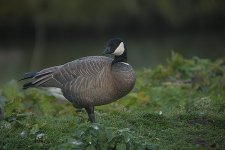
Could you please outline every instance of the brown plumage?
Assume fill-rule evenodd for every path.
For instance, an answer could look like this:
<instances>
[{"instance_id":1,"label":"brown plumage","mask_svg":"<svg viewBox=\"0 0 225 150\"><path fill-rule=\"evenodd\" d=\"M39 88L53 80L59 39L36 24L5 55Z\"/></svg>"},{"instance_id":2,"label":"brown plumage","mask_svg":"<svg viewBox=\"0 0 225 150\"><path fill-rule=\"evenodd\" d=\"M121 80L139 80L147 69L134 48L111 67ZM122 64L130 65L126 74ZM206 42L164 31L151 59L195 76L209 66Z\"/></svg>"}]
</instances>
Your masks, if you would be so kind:
<instances>
[{"instance_id":1,"label":"brown plumage","mask_svg":"<svg viewBox=\"0 0 225 150\"><path fill-rule=\"evenodd\" d=\"M24 84L23 88L25 89L31 87L56 87L61 89L65 98L69 100L76 108L85 108L89 116L90 122L95 122L94 111L94 106L102 105L110 103L128 94L132 89L134 85L135 81L135 75L134 71L130 65L126 63L127 58L126 54L126 50L123 41L120 39L112 39L108 44L108 46L105 53L116 55L114 59L108 57L102 56L92 56L84 57L62 65L44 69L36 73L25 73L24 79L32 78L31 82Z\"/></svg>"}]
</instances>

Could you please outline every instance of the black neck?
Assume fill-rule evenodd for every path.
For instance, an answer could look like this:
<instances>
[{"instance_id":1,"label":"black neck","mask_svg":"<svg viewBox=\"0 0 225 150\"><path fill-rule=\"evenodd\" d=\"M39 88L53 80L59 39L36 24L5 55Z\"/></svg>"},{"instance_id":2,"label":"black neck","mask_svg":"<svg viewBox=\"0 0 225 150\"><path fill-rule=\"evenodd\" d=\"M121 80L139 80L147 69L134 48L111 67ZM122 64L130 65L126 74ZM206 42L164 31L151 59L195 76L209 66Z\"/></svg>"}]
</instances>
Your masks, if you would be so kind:
<instances>
[{"instance_id":1,"label":"black neck","mask_svg":"<svg viewBox=\"0 0 225 150\"><path fill-rule=\"evenodd\" d=\"M115 56L113 61L112 64L112 65L119 62L127 62L127 54L125 50L123 54L119 56Z\"/></svg>"}]
</instances>

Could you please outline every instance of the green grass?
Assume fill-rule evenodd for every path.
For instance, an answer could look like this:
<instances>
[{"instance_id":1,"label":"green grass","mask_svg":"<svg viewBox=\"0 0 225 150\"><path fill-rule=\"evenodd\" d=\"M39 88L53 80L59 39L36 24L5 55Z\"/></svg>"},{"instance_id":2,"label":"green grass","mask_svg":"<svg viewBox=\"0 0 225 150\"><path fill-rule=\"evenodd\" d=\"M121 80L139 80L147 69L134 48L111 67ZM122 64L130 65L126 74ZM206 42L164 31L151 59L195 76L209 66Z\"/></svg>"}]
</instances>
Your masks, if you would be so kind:
<instances>
[{"instance_id":1,"label":"green grass","mask_svg":"<svg viewBox=\"0 0 225 150\"><path fill-rule=\"evenodd\" d=\"M14 80L1 87L1 94L0 103L4 108L5 115L4 120L0 121L0 149L120 149L128 149L225 149L225 59L219 59L215 61L197 58L187 59L176 53L173 53L166 66L160 65L153 69L144 69L137 72L137 81L134 90L127 96L116 102L103 106L96 107L96 115L98 123L90 124L85 112L77 113L73 107L69 102L59 101L45 92L37 89L21 90L20 86Z\"/></svg>"}]
</instances>

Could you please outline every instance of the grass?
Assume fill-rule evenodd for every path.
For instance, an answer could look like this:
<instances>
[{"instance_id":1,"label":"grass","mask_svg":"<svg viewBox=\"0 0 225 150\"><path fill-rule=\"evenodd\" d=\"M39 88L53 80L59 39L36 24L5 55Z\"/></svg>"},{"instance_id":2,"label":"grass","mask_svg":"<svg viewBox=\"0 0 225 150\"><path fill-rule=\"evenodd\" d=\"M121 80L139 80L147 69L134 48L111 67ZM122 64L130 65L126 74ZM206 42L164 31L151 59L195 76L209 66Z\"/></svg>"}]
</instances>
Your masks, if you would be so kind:
<instances>
[{"instance_id":1,"label":"grass","mask_svg":"<svg viewBox=\"0 0 225 150\"><path fill-rule=\"evenodd\" d=\"M42 90L34 89L23 91L15 80L8 83L1 88L1 94L0 103L4 107L5 117L0 123L0 148L3 149L116 149L120 150L127 149L225 149L225 59L220 59L213 61L206 59L195 58L187 59L176 53L172 53L172 56L168 60L167 66L160 65L153 69L144 69L137 72L137 81L134 89L130 94L118 101L104 106L100 106L96 108L97 123L93 124L87 122L88 118L85 112L77 113L73 107L69 102L60 101Z\"/></svg>"}]
</instances>

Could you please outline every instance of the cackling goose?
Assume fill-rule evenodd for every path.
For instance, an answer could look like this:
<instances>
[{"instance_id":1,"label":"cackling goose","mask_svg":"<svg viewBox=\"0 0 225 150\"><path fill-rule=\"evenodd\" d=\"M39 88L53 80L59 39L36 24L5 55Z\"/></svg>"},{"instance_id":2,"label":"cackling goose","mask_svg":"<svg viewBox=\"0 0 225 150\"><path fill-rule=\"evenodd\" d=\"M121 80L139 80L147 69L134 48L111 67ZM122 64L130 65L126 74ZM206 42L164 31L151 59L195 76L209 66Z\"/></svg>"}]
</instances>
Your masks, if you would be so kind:
<instances>
[{"instance_id":1,"label":"cackling goose","mask_svg":"<svg viewBox=\"0 0 225 150\"><path fill-rule=\"evenodd\" d=\"M65 98L71 102L77 109L85 108L91 122L95 122L94 107L95 106L107 104L119 99L124 96L128 94L133 88L135 83L135 73L131 65L127 64L127 55L125 43L119 38L114 38L109 41L106 48L103 53L106 54L110 54L114 55L114 59L108 57L102 56L90 56L81 58L65 64L44 69L38 72L29 72L25 74L22 80L31 79L31 81L23 85L23 88L26 89L30 87L53 87L60 88Z\"/></svg>"}]
</instances>

